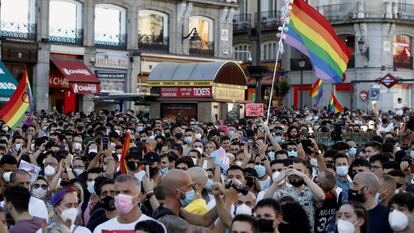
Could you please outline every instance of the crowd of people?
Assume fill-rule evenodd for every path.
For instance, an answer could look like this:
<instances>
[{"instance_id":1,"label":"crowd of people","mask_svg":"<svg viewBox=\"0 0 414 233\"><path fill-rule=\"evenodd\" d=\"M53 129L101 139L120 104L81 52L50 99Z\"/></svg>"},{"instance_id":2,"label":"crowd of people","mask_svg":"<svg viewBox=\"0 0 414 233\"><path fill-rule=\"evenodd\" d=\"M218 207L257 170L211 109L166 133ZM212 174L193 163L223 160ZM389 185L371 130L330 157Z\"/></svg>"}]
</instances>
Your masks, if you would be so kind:
<instances>
[{"instance_id":1,"label":"crowd of people","mask_svg":"<svg viewBox=\"0 0 414 233\"><path fill-rule=\"evenodd\" d=\"M5 122L0 122L0 233L58 233L186 233L205 232L256 233L268 232L283 233L369 233L414 232L414 113L404 110L394 112L345 110L341 113L333 114L324 109L300 110L281 107L273 111L268 122L261 118L240 119L235 121L200 122L194 119L185 120L153 119L130 110L125 112L113 111L62 114L43 111L31 114L30 118L15 129L9 129ZM322 143L319 136L323 134L329 136L330 143Z\"/></svg>"}]
</instances>

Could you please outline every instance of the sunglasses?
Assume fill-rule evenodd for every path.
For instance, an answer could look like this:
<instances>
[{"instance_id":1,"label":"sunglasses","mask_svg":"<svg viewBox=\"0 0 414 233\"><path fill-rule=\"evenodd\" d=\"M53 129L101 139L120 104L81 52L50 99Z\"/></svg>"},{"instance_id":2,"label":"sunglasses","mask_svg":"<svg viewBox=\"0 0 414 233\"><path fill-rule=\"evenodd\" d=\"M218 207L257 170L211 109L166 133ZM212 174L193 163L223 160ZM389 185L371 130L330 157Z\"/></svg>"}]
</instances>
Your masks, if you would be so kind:
<instances>
[{"instance_id":1,"label":"sunglasses","mask_svg":"<svg viewBox=\"0 0 414 233\"><path fill-rule=\"evenodd\" d=\"M293 148L289 148L288 151L297 151L297 149Z\"/></svg>"},{"instance_id":2,"label":"sunglasses","mask_svg":"<svg viewBox=\"0 0 414 233\"><path fill-rule=\"evenodd\" d=\"M39 185L41 184L33 184L33 188L36 189L40 188L39 187L43 189L43 190L47 190L48 186L49 185L43 184Z\"/></svg>"}]
</instances>

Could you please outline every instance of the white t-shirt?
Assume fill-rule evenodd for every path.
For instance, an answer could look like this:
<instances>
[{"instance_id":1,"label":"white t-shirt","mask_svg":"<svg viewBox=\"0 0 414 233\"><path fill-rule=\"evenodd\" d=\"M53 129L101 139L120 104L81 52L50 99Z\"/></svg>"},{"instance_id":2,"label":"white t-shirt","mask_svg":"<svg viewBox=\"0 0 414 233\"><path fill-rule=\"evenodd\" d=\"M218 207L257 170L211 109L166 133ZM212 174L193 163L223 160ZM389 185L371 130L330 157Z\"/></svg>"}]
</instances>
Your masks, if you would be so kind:
<instances>
[{"instance_id":1,"label":"white t-shirt","mask_svg":"<svg viewBox=\"0 0 414 233\"><path fill-rule=\"evenodd\" d=\"M140 218L136 221L132 223L127 224L123 224L118 221L118 217L113 218L97 226L93 232L94 233L113 233L117 232L128 233L134 233L135 225L139 222L148 220L152 220L157 222L161 225L162 225L165 231L166 232L167 232L164 225L158 221L144 214L141 214Z\"/></svg>"},{"instance_id":2,"label":"white t-shirt","mask_svg":"<svg viewBox=\"0 0 414 233\"><path fill-rule=\"evenodd\" d=\"M70 229L70 232L75 233L91 233L91 231L87 228L82 226L78 226L72 225ZM37 233L42 233L43 231L43 229L39 229L39 230L35 232Z\"/></svg>"},{"instance_id":3,"label":"white t-shirt","mask_svg":"<svg viewBox=\"0 0 414 233\"><path fill-rule=\"evenodd\" d=\"M48 222L49 219L48 212L45 202L39 199L32 196L30 197L29 206L29 211L30 215L44 219Z\"/></svg>"},{"instance_id":4,"label":"white t-shirt","mask_svg":"<svg viewBox=\"0 0 414 233\"><path fill-rule=\"evenodd\" d=\"M398 116L402 116L403 115L403 111L404 105L403 103L397 103L395 105L394 104L395 112Z\"/></svg>"}]
</instances>

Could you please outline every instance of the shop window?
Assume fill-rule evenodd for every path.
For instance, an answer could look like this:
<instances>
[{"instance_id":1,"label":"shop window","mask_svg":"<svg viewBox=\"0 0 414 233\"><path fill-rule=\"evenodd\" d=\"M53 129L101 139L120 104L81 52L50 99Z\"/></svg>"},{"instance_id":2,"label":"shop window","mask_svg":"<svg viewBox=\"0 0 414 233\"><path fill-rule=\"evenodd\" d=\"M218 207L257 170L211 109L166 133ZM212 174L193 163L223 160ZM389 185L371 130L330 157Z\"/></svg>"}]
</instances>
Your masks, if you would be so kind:
<instances>
[{"instance_id":1,"label":"shop window","mask_svg":"<svg viewBox=\"0 0 414 233\"><path fill-rule=\"evenodd\" d=\"M117 48L122 49L126 48L126 9L114 5L108 4L97 4L95 8L95 45L98 47L102 47Z\"/></svg>"},{"instance_id":2,"label":"shop window","mask_svg":"<svg viewBox=\"0 0 414 233\"><path fill-rule=\"evenodd\" d=\"M264 61L271 61L276 59L277 49L277 41L268 41L270 42L265 42L261 44L261 60Z\"/></svg>"},{"instance_id":3,"label":"shop window","mask_svg":"<svg viewBox=\"0 0 414 233\"><path fill-rule=\"evenodd\" d=\"M395 37L394 35L393 46L393 61L394 67L399 68L413 69L413 58L411 53L412 49L412 44L411 37L406 35L396 35Z\"/></svg>"},{"instance_id":4,"label":"shop window","mask_svg":"<svg viewBox=\"0 0 414 233\"><path fill-rule=\"evenodd\" d=\"M214 56L214 44L213 40L214 36L213 24L213 20L210 19L206 17L196 16L191 16L189 22L189 31L190 31L194 28L196 28L198 35L201 39L197 41L191 41L190 48L190 54L199 55L205 55Z\"/></svg>"},{"instance_id":5,"label":"shop window","mask_svg":"<svg viewBox=\"0 0 414 233\"><path fill-rule=\"evenodd\" d=\"M83 44L82 12L82 3L76 1L68 0L50 0L49 19L49 41L57 43L74 44Z\"/></svg>"},{"instance_id":6,"label":"shop window","mask_svg":"<svg viewBox=\"0 0 414 233\"><path fill-rule=\"evenodd\" d=\"M233 48L233 58L237 60L240 60L244 62L251 62L252 58L251 53L251 45L247 44L238 44L240 45L235 45Z\"/></svg>"},{"instance_id":7,"label":"shop window","mask_svg":"<svg viewBox=\"0 0 414 233\"><path fill-rule=\"evenodd\" d=\"M141 10L138 14L138 47L141 49L155 50L159 50L168 51L169 46L168 21L168 15L161 12L149 10Z\"/></svg>"},{"instance_id":8,"label":"shop window","mask_svg":"<svg viewBox=\"0 0 414 233\"><path fill-rule=\"evenodd\" d=\"M35 0L1 0L1 13L0 33L2 37L7 38L29 40L36 40L36 35L35 12L36 11Z\"/></svg>"}]
</instances>

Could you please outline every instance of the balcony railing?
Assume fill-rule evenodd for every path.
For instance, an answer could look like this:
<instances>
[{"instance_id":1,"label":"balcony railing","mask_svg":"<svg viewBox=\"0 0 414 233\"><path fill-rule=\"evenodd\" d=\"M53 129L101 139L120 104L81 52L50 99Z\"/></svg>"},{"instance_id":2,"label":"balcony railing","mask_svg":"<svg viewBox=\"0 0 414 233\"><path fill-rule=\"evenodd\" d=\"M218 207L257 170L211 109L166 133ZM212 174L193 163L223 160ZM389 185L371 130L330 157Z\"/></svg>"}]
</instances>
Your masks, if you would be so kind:
<instances>
[{"instance_id":1,"label":"balcony railing","mask_svg":"<svg viewBox=\"0 0 414 233\"><path fill-rule=\"evenodd\" d=\"M204 41L200 41L202 42L196 42L192 44L189 50L189 51L191 55L208 56L214 56L214 42L210 41L211 42Z\"/></svg>"},{"instance_id":2,"label":"balcony railing","mask_svg":"<svg viewBox=\"0 0 414 233\"><path fill-rule=\"evenodd\" d=\"M234 15L233 20L233 31L243 31L249 29L251 26L251 14L237 14L239 15Z\"/></svg>"},{"instance_id":3,"label":"balcony railing","mask_svg":"<svg viewBox=\"0 0 414 233\"><path fill-rule=\"evenodd\" d=\"M280 20L281 14L280 16L280 11L264 11L266 12L261 12L261 25L262 29L266 29L271 28L275 29L276 28L281 24ZM255 23L257 26L257 13L255 13Z\"/></svg>"},{"instance_id":4,"label":"balcony railing","mask_svg":"<svg viewBox=\"0 0 414 233\"><path fill-rule=\"evenodd\" d=\"M36 24L24 23L14 22L2 21L0 25L0 36L6 38L16 39L27 40L35 40L36 38Z\"/></svg>"},{"instance_id":5,"label":"balcony railing","mask_svg":"<svg viewBox=\"0 0 414 233\"><path fill-rule=\"evenodd\" d=\"M126 49L127 41L127 34L109 34L105 33L95 32L95 43L96 47L102 48L115 49Z\"/></svg>"},{"instance_id":6,"label":"balcony railing","mask_svg":"<svg viewBox=\"0 0 414 233\"><path fill-rule=\"evenodd\" d=\"M398 10L397 17L398 19L411 21L414 20L414 4L405 4L401 3L399 4L398 5Z\"/></svg>"},{"instance_id":7,"label":"balcony railing","mask_svg":"<svg viewBox=\"0 0 414 233\"><path fill-rule=\"evenodd\" d=\"M353 18L352 17L353 13L352 12L352 4L347 4L343 3L345 4L335 4L319 6L319 11L331 22L346 21Z\"/></svg>"},{"instance_id":8,"label":"balcony railing","mask_svg":"<svg viewBox=\"0 0 414 233\"><path fill-rule=\"evenodd\" d=\"M63 44L71 44L82 45L83 43L83 29L63 28L50 27L49 34L49 41L51 42Z\"/></svg>"},{"instance_id":9,"label":"balcony railing","mask_svg":"<svg viewBox=\"0 0 414 233\"><path fill-rule=\"evenodd\" d=\"M155 50L168 52L169 50L169 37L164 37L161 35L151 35L139 34L138 37L138 46L140 49L147 50Z\"/></svg>"},{"instance_id":10,"label":"balcony railing","mask_svg":"<svg viewBox=\"0 0 414 233\"><path fill-rule=\"evenodd\" d=\"M394 67L398 68L409 69L413 69L413 58L412 56L402 59L398 56L393 56L393 61Z\"/></svg>"},{"instance_id":11,"label":"balcony railing","mask_svg":"<svg viewBox=\"0 0 414 233\"><path fill-rule=\"evenodd\" d=\"M304 68L300 68L299 64L299 60L300 61L304 59L297 58L294 58L290 59L290 70L293 71L300 71L301 69L306 70L312 70L312 65L310 60L309 59L305 59L305 64Z\"/></svg>"}]
</instances>

